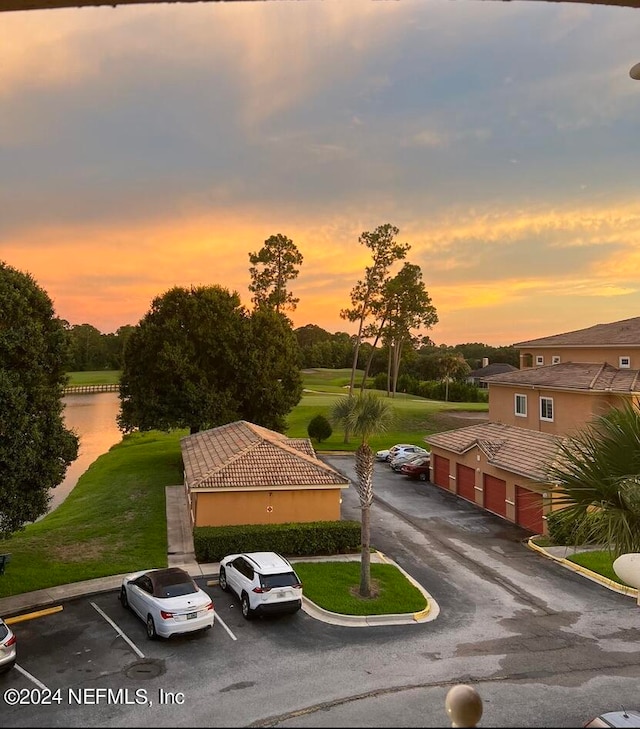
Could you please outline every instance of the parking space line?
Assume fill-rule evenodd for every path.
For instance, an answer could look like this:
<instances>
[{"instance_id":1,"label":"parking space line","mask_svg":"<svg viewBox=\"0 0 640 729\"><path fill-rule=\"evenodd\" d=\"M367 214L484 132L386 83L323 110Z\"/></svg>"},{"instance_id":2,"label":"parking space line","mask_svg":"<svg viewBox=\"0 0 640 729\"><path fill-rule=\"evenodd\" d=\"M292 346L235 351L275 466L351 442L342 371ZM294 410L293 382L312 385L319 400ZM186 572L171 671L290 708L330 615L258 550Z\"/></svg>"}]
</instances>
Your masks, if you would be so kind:
<instances>
[{"instance_id":1,"label":"parking space line","mask_svg":"<svg viewBox=\"0 0 640 729\"><path fill-rule=\"evenodd\" d=\"M39 688L44 691L49 691L47 687L27 671L20 666L16 663L13 667L17 670L30 680Z\"/></svg>"},{"instance_id":2,"label":"parking space line","mask_svg":"<svg viewBox=\"0 0 640 729\"><path fill-rule=\"evenodd\" d=\"M140 658L144 658L145 656L120 628L113 620L102 611L100 607L95 604L96 603L91 602L90 604L115 630L129 645Z\"/></svg>"},{"instance_id":3,"label":"parking space line","mask_svg":"<svg viewBox=\"0 0 640 729\"><path fill-rule=\"evenodd\" d=\"M216 623L219 622L229 635L230 636L232 640L237 640L237 638L230 629L225 623L219 616L216 612Z\"/></svg>"}]
</instances>

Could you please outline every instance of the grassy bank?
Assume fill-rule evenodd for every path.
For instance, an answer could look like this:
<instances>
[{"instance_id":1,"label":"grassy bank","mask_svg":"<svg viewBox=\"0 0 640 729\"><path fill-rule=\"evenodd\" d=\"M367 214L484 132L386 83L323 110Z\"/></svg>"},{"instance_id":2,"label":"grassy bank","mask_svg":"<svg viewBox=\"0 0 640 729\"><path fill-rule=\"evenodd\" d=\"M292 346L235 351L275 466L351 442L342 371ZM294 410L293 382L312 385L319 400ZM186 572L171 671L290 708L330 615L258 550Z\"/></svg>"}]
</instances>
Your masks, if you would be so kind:
<instances>
[{"instance_id":1,"label":"grassy bank","mask_svg":"<svg viewBox=\"0 0 640 729\"><path fill-rule=\"evenodd\" d=\"M12 557L4 575L0 577L0 597L108 575L123 573L143 568L167 566L167 538L164 488L182 481L182 464L179 441L185 431L170 434L155 432L126 436L124 440L94 462L62 504L47 516L0 544L2 551L11 553Z\"/></svg>"}]
</instances>

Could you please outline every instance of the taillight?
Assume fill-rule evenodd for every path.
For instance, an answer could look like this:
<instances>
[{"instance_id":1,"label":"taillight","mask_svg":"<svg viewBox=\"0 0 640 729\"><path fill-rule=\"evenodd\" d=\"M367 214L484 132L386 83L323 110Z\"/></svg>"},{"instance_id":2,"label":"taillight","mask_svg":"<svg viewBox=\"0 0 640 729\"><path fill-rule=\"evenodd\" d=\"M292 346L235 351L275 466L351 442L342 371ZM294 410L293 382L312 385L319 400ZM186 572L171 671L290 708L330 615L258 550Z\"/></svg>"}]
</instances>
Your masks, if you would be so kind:
<instances>
[{"instance_id":1,"label":"taillight","mask_svg":"<svg viewBox=\"0 0 640 729\"><path fill-rule=\"evenodd\" d=\"M297 583L293 585L292 584L293 589L302 589L303 586L302 583Z\"/></svg>"},{"instance_id":2,"label":"taillight","mask_svg":"<svg viewBox=\"0 0 640 729\"><path fill-rule=\"evenodd\" d=\"M213 610L214 608L212 601L211 603L210 601L206 607L206 610Z\"/></svg>"},{"instance_id":3,"label":"taillight","mask_svg":"<svg viewBox=\"0 0 640 729\"><path fill-rule=\"evenodd\" d=\"M15 635L13 635L10 639L3 644L7 647L14 645L17 641L17 639Z\"/></svg>"},{"instance_id":4,"label":"taillight","mask_svg":"<svg viewBox=\"0 0 640 729\"><path fill-rule=\"evenodd\" d=\"M170 619L174 617L174 615L173 613L162 610L160 612L162 618L165 619Z\"/></svg>"},{"instance_id":5,"label":"taillight","mask_svg":"<svg viewBox=\"0 0 640 729\"><path fill-rule=\"evenodd\" d=\"M252 591L255 593L263 593L268 592L271 588L257 586L255 587L254 587Z\"/></svg>"}]
</instances>

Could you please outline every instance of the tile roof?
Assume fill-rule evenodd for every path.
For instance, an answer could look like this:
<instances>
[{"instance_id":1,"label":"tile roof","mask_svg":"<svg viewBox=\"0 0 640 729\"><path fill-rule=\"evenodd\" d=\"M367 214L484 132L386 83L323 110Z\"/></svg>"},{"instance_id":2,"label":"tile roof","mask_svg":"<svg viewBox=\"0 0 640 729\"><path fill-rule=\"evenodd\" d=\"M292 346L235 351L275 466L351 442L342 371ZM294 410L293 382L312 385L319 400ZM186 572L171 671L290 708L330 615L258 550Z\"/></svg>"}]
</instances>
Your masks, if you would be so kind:
<instances>
[{"instance_id":1,"label":"tile roof","mask_svg":"<svg viewBox=\"0 0 640 729\"><path fill-rule=\"evenodd\" d=\"M640 317L631 318L606 324L599 324L583 329L555 335L514 343L515 347L586 346L618 346L623 345L640 346Z\"/></svg>"},{"instance_id":2,"label":"tile roof","mask_svg":"<svg viewBox=\"0 0 640 729\"><path fill-rule=\"evenodd\" d=\"M288 438L282 434L245 421L237 421L222 426L187 436L181 439L181 447L187 485L191 488L275 487L280 486L347 486L349 481L329 466L318 459L309 438Z\"/></svg>"},{"instance_id":3,"label":"tile roof","mask_svg":"<svg viewBox=\"0 0 640 729\"><path fill-rule=\"evenodd\" d=\"M574 390L604 392L631 393L640 391L640 370L613 367L607 363L578 363L567 362L556 364L524 369L483 378L489 384L521 385L568 389Z\"/></svg>"},{"instance_id":4,"label":"tile roof","mask_svg":"<svg viewBox=\"0 0 640 729\"><path fill-rule=\"evenodd\" d=\"M479 378L505 372L509 372L519 369L508 363L492 363L482 368L473 370L466 376L469 378Z\"/></svg>"},{"instance_id":5,"label":"tile roof","mask_svg":"<svg viewBox=\"0 0 640 729\"><path fill-rule=\"evenodd\" d=\"M539 482L546 482L546 468L557 460L561 440L558 436L500 423L486 422L479 424L434 434L424 438L431 445L460 455L475 447L481 448L487 456L488 463L505 470Z\"/></svg>"}]
</instances>

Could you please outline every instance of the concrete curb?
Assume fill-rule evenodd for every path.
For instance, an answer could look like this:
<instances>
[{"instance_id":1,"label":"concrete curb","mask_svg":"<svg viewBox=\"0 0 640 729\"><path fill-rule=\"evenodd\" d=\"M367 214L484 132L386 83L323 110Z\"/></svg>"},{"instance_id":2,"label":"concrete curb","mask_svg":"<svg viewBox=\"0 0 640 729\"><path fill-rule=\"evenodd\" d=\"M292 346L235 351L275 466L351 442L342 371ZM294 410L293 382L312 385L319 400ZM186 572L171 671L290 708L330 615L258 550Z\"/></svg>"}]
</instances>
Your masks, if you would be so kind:
<instances>
[{"instance_id":1,"label":"concrete curb","mask_svg":"<svg viewBox=\"0 0 640 729\"><path fill-rule=\"evenodd\" d=\"M536 544L532 540L536 537L530 537L527 542L527 546L547 558L552 560L570 570L580 574L594 582L598 583L610 590L626 595L632 596L639 599L639 589L628 586L622 584L598 574L565 558L554 555L550 553L544 548Z\"/></svg>"},{"instance_id":2,"label":"concrete curb","mask_svg":"<svg viewBox=\"0 0 640 729\"><path fill-rule=\"evenodd\" d=\"M337 614L320 607L303 595L302 602L302 609L310 616L326 623L351 627L371 627L387 625L403 625L429 622L436 619L440 612L440 607L436 601L421 585L396 563L381 552L377 551L372 554L374 561L393 565L423 594L427 602L427 606L424 610L412 613L357 616L353 615ZM359 561L359 555L354 555L348 561ZM305 561L303 557L297 561Z\"/></svg>"}]
</instances>

